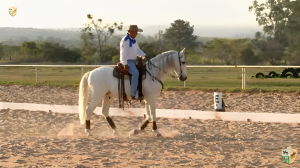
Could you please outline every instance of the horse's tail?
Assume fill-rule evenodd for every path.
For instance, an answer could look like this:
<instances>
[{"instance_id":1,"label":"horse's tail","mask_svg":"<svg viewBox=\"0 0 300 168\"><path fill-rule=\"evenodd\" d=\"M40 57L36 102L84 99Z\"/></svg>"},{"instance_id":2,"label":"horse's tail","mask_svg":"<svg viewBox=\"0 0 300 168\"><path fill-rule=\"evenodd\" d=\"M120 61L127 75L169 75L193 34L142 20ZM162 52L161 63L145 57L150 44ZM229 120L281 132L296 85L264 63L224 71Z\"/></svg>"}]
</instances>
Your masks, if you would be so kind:
<instances>
[{"instance_id":1,"label":"horse's tail","mask_svg":"<svg viewBox=\"0 0 300 168\"><path fill-rule=\"evenodd\" d=\"M88 81L89 73L91 72L86 72L88 73L85 73L81 80L79 88L79 114L80 122L81 124L85 124L86 120L86 107L88 99L89 91Z\"/></svg>"}]
</instances>

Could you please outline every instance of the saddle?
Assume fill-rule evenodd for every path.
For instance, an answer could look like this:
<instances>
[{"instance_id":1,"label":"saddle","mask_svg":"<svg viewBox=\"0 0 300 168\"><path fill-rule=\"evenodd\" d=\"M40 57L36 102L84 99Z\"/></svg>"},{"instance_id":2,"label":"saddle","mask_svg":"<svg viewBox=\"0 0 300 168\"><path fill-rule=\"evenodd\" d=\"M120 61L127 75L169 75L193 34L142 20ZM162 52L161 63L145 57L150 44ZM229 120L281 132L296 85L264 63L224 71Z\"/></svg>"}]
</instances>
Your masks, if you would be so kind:
<instances>
[{"instance_id":1,"label":"saddle","mask_svg":"<svg viewBox=\"0 0 300 168\"><path fill-rule=\"evenodd\" d=\"M119 108L123 108L124 110L124 101L129 101L127 98L127 96L125 90L125 85L124 81L125 79L129 79L131 85L131 78L132 76L129 72L124 70L124 66L123 64L119 62L114 68L113 72L113 76L119 79L118 82L119 103ZM142 93L142 82L146 77L146 67L147 66L143 65L142 58L139 58L138 56L138 63L136 66L139 72L139 73L138 92L140 101L144 99L144 97Z\"/></svg>"}]
</instances>

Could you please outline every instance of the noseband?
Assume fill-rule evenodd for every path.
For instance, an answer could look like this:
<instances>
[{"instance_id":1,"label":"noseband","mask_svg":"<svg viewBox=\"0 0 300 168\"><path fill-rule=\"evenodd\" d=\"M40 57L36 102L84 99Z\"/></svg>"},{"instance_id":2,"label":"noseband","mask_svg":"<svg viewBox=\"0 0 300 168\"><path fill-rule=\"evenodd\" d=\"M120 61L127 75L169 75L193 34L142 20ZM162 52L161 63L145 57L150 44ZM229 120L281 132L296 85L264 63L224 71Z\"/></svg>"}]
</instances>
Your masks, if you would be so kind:
<instances>
[{"instance_id":1,"label":"noseband","mask_svg":"<svg viewBox=\"0 0 300 168\"><path fill-rule=\"evenodd\" d=\"M181 72L180 75L178 75L179 78L182 74L182 69L181 65L183 64L184 66L185 62L181 62L181 58L183 57L180 57L180 52L178 52L178 55L180 67Z\"/></svg>"}]
</instances>

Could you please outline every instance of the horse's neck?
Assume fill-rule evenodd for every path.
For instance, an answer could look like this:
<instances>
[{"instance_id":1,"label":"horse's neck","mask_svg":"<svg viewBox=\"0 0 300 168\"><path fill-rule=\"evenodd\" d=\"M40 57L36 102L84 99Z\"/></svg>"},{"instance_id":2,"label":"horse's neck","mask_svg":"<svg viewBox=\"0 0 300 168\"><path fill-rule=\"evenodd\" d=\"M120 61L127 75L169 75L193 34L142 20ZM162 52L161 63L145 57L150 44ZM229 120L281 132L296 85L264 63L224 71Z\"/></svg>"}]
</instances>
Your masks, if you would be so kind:
<instances>
[{"instance_id":1,"label":"horse's neck","mask_svg":"<svg viewBox=\"0 0 300 168\"><path fill-rule=\"evenodd\" d=\"M173 55L171 55L161 58L166 60L157 60L153 62L152 63L156 66L158 66L158 68L152 66L152 68L149 72L154 76L159 79L163 82L165 81L168 75L167 74L167 73L170 74L172 73L172 63ZM148 67L147 65L147 69L149 70ZM168 57L170 58L167 58Z\"/></svg>"}]
</instances>

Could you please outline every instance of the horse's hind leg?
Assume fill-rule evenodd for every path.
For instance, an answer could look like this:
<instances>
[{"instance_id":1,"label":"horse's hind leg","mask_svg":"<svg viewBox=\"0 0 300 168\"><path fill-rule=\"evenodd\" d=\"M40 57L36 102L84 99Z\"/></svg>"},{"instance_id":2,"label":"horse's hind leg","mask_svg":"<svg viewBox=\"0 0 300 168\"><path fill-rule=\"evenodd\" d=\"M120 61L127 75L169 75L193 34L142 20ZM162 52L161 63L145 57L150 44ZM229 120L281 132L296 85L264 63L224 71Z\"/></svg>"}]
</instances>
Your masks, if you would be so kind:
<instances>
[{"instance_id":1,"label":"horse's hind leg","mask_svg":"<svg viewBox=\"0 0 300 168\"><path fill-rule=\"evenodd\" d=\"M112 97L111 97L108 95L106 95L103 102L102 109L102 114L106 119L108 123L112 129L114 133L114 135L118 135L116 131L116 127L114 122L113 121L109 116L109 109L112 102Z\"/></svg>"},{"instance_id":2,"label":"horse's hind leg","mask_svg":"<svg viewBox=\"0 0 300 168\"><path fill-rule=\"evenodd\" d=\"M94 92L96 91L92 92L92 101L90 105L88 107L86 111L86 127L85 131L89 137L91 135L90 120L93 113L93 112L100 102L104 95L104 93Z\"/></svg>"}]
</instances>

